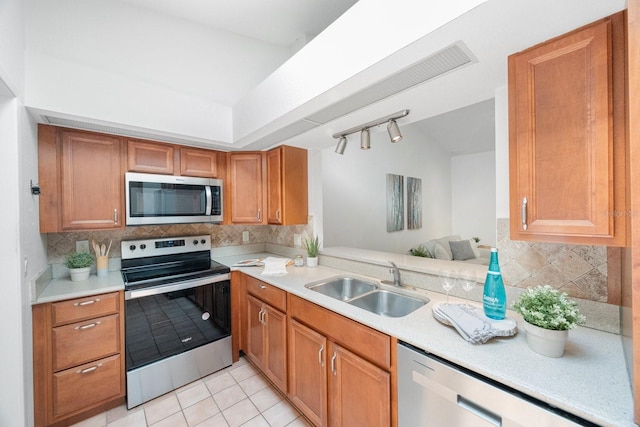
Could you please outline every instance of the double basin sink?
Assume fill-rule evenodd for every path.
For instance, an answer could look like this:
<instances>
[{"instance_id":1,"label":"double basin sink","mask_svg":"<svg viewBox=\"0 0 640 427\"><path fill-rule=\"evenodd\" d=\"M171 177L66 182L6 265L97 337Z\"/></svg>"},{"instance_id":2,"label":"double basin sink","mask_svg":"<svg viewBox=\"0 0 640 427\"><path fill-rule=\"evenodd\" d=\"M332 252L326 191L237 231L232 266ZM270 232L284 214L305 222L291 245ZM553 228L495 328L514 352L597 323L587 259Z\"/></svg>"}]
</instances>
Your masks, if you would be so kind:
<instances>
[{"instance_id":1,"label":"double basin sink","mask_svg":"<svg viewBox=\"0 0 640 427\"><path fill-rule=\"evenodd\" d=\"M426 298L421 299L409 296L401 293L383 289L375 283L360 279L346 276L335 278L318 283L307 284L306 287L312 290L333 298L337 299L379 315L387 317L402 317L407 315L428 303L430 299Z\"/></svg>"}]
</instances>

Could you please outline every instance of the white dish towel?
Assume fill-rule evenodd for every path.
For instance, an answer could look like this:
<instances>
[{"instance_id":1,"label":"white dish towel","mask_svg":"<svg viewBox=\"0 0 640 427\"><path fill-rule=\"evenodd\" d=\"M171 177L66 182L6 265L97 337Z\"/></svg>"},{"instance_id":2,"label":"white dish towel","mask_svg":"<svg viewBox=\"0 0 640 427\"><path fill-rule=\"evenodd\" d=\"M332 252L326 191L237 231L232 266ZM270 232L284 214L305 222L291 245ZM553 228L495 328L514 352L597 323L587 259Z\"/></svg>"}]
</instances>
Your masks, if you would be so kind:
<instances>
[{"instance_id":1,"label":"white dish towel","mask_svg":"<svg viewBox=\"0 0 640 427\"><path fill-rule=\"evenodd\" d=\"M490 339L498 335L496 330L493 327L489 319L479 317L465 306L456 304L440 304L437 308L437 315L444 318L447 322L455 328L464 339L474 344L482 344L486 342Z\"/></svg>"},{"instance_id":2,"label":"white dish towel","mask_svg":"<svg viewBox=\"0 0 640 427\"><path fill-rule=\"evenodd\" d=\"M287 274L286 266L290 259L286 258L271 257L267 257L262 261L264 265L264 269L261 274L266 276L283 275Z\"/></svg>"}]
</instances>

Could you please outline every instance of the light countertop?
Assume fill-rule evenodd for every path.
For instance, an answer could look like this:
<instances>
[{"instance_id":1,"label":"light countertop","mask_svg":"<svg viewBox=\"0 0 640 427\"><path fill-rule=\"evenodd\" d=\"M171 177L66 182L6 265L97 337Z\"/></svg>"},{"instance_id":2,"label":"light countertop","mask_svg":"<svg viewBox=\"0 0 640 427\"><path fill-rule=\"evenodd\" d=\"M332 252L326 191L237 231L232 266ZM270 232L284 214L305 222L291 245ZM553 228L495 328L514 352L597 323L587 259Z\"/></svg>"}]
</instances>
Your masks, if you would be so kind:
<instances>
[{"instance_id":1,"label":"light countertop","mask_svg":"<svg viewBox=\"0 0 640 427\"><path fill-rule=\"evenodd\" d=\"M416 292L431 299L430 303L404 317L398 318L383 317L308 289L303 285L341 275L365 278L379 283L379 280L320 265L316 268L288 266L286 275L276 276L265 276L261 274L263 267L247 267L233 268L406 342L545 402L598 424L609 426L634 426L632 392L624 357L621 335L580 327L571 331L563 358L551 358L539 355L527 347L524 330L520 326L522 320L515 312L509 311L507 316L519 321L518 335L507 338L495 338L483 345L472 345L461 338L454 328L443 325L434 319L431 310L432 304L446 300L443 294L422 290ZM230 266L243 259L275 256L266 252L214 258L217 261Z\"/></svg>"},{"instance_id":2,"label":"light countertop","mask_svg":"<svg viewBox=\"0 0 640 427\"><path fill-rule=\"evenodd\" d=\"M81 281L72 281L67 277L52 279L31 304L38 304L52 302L89 296L116 291L124 290L124 284L120 271L110 271L107 276L99 277L93 274L87 280Z\"/></svg>"}]
</instances>

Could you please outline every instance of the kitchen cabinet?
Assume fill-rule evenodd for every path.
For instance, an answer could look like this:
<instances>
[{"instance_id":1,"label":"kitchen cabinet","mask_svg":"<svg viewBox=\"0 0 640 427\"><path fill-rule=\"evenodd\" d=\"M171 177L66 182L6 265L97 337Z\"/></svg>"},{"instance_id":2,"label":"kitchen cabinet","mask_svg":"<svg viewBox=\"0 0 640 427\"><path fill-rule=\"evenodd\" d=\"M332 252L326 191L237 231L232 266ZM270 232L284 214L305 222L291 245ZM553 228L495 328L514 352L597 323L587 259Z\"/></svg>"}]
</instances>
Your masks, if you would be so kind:
<instances>
[{"instance_id":1,"label":"kitchen cabinet","mask_svg":"<svg viewBox=\"0 0 640 427\"><path fill-rule=\"evenodd\" d=\"M391 337L290 294L289 305L289 398L317 426L365 425L370 426L384 426L395 425L392 415L392 392Z\"/></svg>"},{"instance_id":2,"label":"kitchen cabinet","mask_svg":"<svg viewBox=\"0 0 640 427\"><path fill-rule=\"evenodd\" d=\"M308 171L307 150L284 145L271 150L266 153L267 173L267 220L269 224L285 225L302 224L307 224L308 220Z\"/></svg>"},{"instance_id":3,"label":"kitchen cabinet","mask_svg":"<svg viewBox=\"0 0 640 427\"><path fill-rule=\"evenodd\" d=\"M217 156L217 152L215 151L188 147L183 147L179 149L180 157L180 175L184 176L188 176L208 178L214 178L218 177Z\"/></svg>"},{"instance_id":4,"label":"kitchen cabinet","mask_svg":"<svg viewBox=\"0 0 640 427\"><path fill-rule=\"evenodd\" d=\"M115 229L124 228L124 160L124 150L120 138L113 136L53 127L39 124L38 133L39 178L41 191L40 200L40 229L42 233L84 230Z\"/></svg>"},{"instance_id":5,"label":"kitchen cabinet","mask_svg":"<svg viewBox=\"0 0 640 427\"><path fill-rule=\"evenodd\" d=\"M34 409L35 426L45 426L55 424L71 424L123 403L125 392L125 378L123 292L114 292L52 303L41 304L33 306Z\"/></svg>"},{"instance_id":6,"label":"kitchen cabinet","mask_svg":"<svg viewBox=\"0 0 640 427\"><path fill-rule=\"evenodd\" d=\"M153 173L169 175L173 175L175 170L174 163L175 149L173 145L139 140L127 140L128 150L128 161L127 170L131 172Z\"/></svg>"},{"instance_id":7,"label":"kitchen cabinet","mask_svg":"<svg viewBox=\"0 0 640 427\"><path fill-rule=\"evenodd\" d=\"M264 167L265 157L263 152L241 152L229 154L229 165L228 165L230 196L230 204L227 204L231 211L230 216L231 223L254 224L261 224L265 223L263 216L263 206L265 198Z\"/></svg>"},{"instance_id":8,"label":"kitchen cabinet","mask_svg":"<svg viewBox=\"0 0 640 427\"><path fill-rule=\"evenodd\" d=\"M625 112L626 108L625 81L625 18L622 12L510 56L508 60L509 68L510 222L511 240L522 240L617 246L624 246L626 242L627 207L625 192L625 181L627 174L625 139Z\"/></svg>"},{"instance_id":9,"label":"kitchen cabinet","mask_svg":"<svg viewBox=\"0 0 640 427\"><path fill-rule=\"evenodd\" d=\"M287 368L286 349L287 343L286 336L287 332L286 303L286 292L258 280L248 277L247 282L247 320L248 325L246 351L247 357L260 368L271 381L281 390L286 393L287 389Z\"/></svg>"}]
</instances>

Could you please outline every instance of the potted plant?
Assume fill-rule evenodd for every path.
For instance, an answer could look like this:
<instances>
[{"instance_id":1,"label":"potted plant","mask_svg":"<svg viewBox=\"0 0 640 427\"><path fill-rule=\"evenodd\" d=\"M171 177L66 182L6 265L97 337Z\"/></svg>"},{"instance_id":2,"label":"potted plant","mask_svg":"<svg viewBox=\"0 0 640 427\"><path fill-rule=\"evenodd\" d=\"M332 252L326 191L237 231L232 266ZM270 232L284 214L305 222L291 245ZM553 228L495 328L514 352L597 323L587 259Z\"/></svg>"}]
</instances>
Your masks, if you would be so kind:
<instances>
[{"instance_id":1,"label":"potted plant","mask_svg":"<svg viewBox=\"0 0 640 427\"><path fill-rule=\"evenodd\" d=\"M319 238L316 234L316 238L305 238L304 243L304 247L307 252L307 266L312 267L316 267L318 264L318 255L320 243Z\"/></svg>"},{"instance_id":2,"label":"potted plant","mask_svg":"<svg viewBox=\"0 0 640 427\"><path fill-rule=\"evenodd\" d=\"M89 276L91 267L94 261L93 257L90 253L86 252L76 252L67 256L65 262L65 266L69 269L72 281L78 281L87 280Z\"/></svg>"},{"instance_id":3,"label":"potted plant","mask_svg":"<svg viewBox=\"0 0 640 427\"><path fill-rule=\"evenodd\" d=\"M569 329L584 324L585 318L579 311L576 302L568 299L566 293L562 293L548 285L531 288L523 292L517 302L513 305L513 309L524 317L527 342L532 350L540 354L551 357L559 357L563 355Z\"/></svg>"}]
</instances>

